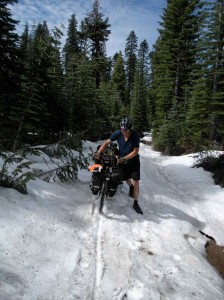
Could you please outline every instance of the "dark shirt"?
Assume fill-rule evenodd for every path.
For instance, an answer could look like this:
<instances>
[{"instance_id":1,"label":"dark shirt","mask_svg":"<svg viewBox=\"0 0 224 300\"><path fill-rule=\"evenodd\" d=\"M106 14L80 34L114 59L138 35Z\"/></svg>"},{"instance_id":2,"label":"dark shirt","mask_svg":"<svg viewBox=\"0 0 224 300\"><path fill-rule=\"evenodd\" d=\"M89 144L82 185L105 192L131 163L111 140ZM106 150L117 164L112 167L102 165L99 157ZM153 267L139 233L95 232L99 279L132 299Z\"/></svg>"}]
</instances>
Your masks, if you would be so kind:
<instances>
[{"instance_id":1,"label":"dark shirt","mask_svg":"<svg viewBox=\"0 0 224 300\"><path fill-rule=\"evenodd\" d=\"M131 133L127 141L125 141L125 139L120 129L111 134L110 139L113 143L113 141L117 141L118 142L120 155L122 157L126 156L134 150L134 148L139 148L140 141L140 137L138 133L136 131L132 130L131 129ZM130 162L132 162L131 161L139 158L139 157L138 153L135 157L127 161Z\"/></svg>"}]
</instances>

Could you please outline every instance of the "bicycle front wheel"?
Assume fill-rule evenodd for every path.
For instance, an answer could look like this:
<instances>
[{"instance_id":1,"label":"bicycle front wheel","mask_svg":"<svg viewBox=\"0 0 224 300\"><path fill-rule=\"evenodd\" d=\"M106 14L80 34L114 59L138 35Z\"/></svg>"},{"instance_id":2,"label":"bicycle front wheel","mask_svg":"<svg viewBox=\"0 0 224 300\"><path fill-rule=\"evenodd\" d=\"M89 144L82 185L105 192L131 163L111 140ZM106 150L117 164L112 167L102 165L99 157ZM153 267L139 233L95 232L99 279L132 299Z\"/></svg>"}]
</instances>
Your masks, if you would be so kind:
<instances>
[{"instance_id":1,"label":"bicycle front wheel","mask_svg":"<svg viewBox=\"0 0 224 300\"><path fill-rule=\"evenodd\" d=\"M108 192L108 181L104 181L102 187L100 201L99 212L101 213L103 209L104 202Z\"/></svg>"}]
</instances>

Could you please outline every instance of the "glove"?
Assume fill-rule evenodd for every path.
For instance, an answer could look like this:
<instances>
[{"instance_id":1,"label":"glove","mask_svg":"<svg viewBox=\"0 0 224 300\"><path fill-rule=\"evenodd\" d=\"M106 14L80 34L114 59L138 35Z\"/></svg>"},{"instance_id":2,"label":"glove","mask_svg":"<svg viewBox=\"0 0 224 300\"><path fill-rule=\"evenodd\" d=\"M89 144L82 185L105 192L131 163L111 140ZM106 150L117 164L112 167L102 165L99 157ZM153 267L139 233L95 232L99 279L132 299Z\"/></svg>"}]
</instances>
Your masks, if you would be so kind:
<instances>
[{"instance_id":1,"label":"glove","mask_svg":"<svg viewBox=\"0 0 224 300\"><path fill-rule=\"evenodd\" d=\"M123 164L127 162L127 160L126 159L121 157L121 158L118 159L117 164Z\"/></svg>"},{"instance_id":2,"label":"glove","mask_svg":"<svg viewBox=\"0 0 224 300\"><path fill-rule=\"evenodd\" d=\"M95 152L93 156L93 159L99 160L100 158L100 153L96 152Z\"/></svg>"}]
</instances>

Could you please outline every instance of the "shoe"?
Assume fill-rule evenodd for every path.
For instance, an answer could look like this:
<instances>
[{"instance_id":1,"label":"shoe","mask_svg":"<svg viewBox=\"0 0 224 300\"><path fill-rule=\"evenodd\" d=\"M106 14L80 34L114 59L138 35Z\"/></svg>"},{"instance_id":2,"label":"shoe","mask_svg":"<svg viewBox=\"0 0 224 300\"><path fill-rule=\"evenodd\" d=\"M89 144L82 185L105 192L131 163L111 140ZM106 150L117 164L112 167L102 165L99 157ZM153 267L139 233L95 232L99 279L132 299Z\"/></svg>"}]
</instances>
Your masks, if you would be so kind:
<instances>
[{"instance_id":1,"label":"shoe","mask_svg":"<svg viewBox=\"0 0 224 300\"><path fill-rule=\"evenodd\" d=\"M142 210L138 204L138 201L134 201L133 206L134 209L137 213L142 214L143 214Z\"/></svg>"},{"instance_id":2,"label":"shoe","mask_svg":"<svg viewBox=\"0 0 224 300\"><path fill-rule=\"evenodd\" d=\"M132 198L134 198L134 186L132 185L130 186L129 187L129 192L128 196Z\"/></svg>"}]
</instances>

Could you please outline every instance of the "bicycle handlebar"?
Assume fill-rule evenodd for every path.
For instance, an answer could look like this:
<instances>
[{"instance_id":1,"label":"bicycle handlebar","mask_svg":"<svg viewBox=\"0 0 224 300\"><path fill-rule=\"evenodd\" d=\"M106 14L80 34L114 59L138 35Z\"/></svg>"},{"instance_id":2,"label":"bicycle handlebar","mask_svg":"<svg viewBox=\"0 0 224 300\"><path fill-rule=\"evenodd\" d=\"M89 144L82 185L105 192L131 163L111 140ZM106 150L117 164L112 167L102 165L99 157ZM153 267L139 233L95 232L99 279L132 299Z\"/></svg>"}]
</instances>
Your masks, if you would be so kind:
<instances>
[{"instance_id":1,"label":"bicycle handlebar","mask_svg":"<svg viewBox=\"0 0 224 300\"><path fill-rule=\"evenodd\" d=\"M115 154L109 155L111 154L105 154L101 153L98 155L93 157L93 158L98 160L104 165L109 165L113 166L122 164L126 164L127 162L127 160L126 159L122 159L122 157L114 155Z\"/></svg>"}]
</instances>

